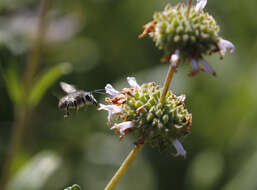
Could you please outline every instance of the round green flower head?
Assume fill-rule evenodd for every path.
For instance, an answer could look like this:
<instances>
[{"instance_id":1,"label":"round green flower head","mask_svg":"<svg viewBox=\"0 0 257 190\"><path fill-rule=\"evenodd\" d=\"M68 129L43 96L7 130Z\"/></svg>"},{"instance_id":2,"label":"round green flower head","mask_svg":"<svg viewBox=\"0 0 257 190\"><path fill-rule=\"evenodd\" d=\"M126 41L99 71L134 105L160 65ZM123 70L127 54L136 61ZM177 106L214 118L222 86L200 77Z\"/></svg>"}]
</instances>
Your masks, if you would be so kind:
<instances>
[{"instance_id":1,"label":"round green flower head","mask_svg":"<svg viewBox=\"0 0 257 190\"><path fill-rule=\"evenodd\" d=\"M106 105L100 104L99 110L107 110L109 113L108 117L109 125L113 120L114 126L110 129L115 129L121 134L120 138L121 138L128 133L132 133L137 139L137 143L148 143L162 151L165 150L170 150L173 145L175 146L179 155L185 156L186 153L179 141L185 137L189 133L192 123L192 116L184 106L185 95L177 96L170 91L167 93L166 98L163 104L160 103L160 99L162 88L154 83L145 83L140 86L137 83L134 77L128 77L127 80L131 87L132 88L126 88L119 92L113 88L110 84L106 84L106 92L114 97L105 99L112 104Z\"/></svg>"},{"instance_id":2,"label":"round green flower head","mask_svg":"<svg viewBox=\"0 0 257 190\"><path fill-rule=\"evenodd\" d=\"M176 6L172 6L169 4L165 7L164 11L155 13L152 21L144 26L145 30L139 37L143 37L148 34L154 41L156 45L159 49L164 50L167 55L161 60L166 61L170 60L171 55L178 51L181 60L191 62L193 70L191 74L192 75L196 74L200 70L198 67L198 61L200 61L204 71L205 71L215 76L215 73L207 63L203 63L203 55L214 52L220 52L221 57L223 58L227 48L231 49L232 52L235 49L232 43L222 39L218 34L219 30L219 27L213 17L203 10L208 0L198 0L197 6L190 7L191 5L189 7L182 3L180 3Z\"/></svg>"},{"instance_id":3,"label":"round green flower head","mask_svg":"<svg viewBox=\"0 0 257 190\"><path fill-rule=\"evenodd\" d=\"M209 52L217 44L218 38L219 27L216 23L213 17L207 13L194 9L190 9L188 16L187 15L187 7L183 4L179 4L173 8L171 5L167 5L164 11L155 14L153 19L157 22L156 25L156 30L154 34L154 39L156 43L156 46L169 52L172 49L178 49L187 56L194 54L200 54Z\"/></svg>"}]
</instances>

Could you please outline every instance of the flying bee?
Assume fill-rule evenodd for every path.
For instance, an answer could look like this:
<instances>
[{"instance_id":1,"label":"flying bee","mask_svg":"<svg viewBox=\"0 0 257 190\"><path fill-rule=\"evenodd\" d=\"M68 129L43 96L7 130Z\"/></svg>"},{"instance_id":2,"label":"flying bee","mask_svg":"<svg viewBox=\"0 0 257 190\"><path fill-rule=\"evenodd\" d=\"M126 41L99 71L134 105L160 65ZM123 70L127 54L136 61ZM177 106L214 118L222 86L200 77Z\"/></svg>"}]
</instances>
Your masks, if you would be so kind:
<instances>
[{"instance_id":1,"label":"flying bee","mask_svg":"<svg viewBox=\"0 0 257 190\"><path fill-rule=\"evenodd\" d=\"M65 110L65 114L64 117L66 117L69 115L69 111L70 109L74 109L79 110L79 108L83 107L90 104L98 105L97 101L96 100L93 95L93 93L98 93L103 94L103 89L96 90L88 92L86 91L76 89L75 86L69 84L64 82L60 82L60 85L63 91L67 93L67 95L61 98L59 101L58 107Z\"/></svg>"}]
</instances>

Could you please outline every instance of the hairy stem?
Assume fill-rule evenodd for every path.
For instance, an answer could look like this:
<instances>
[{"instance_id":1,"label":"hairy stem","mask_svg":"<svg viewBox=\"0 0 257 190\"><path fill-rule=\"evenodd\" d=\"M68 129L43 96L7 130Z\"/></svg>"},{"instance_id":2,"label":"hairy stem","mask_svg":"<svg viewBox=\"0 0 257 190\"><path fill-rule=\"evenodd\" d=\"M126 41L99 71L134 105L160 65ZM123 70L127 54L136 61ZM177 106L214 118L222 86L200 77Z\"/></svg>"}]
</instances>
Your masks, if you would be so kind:
<instances>
[{"instance_id":1,"label":"hairy stem","mask_svg":"<svg viewBox=\"0 0 257 190\"><path fill-rule=\"evenodd\" d=\"M168 73L167 73L165 81L164 86L160 100L160 103L163 104L165 100L165 98L170 86L175 70L176 72L176 67L171 63L169 67Z\"/></svg>"},{"instance_id":2,"label":"hairy stem","mask_svg":"<svg viewBox=\"0 0 257 190\"><path fill-rule=\"evenodd\" d=\"M41 49L44 39L47 27L47 21L46 17L48 8L49 6L49 1L51 0L41 0L40 5L39 15L39 19L38 23L36 36L35 41L33 45L31 53L29 57L28 58L28 62L27 69L25 75L25 82L24 80L25 89L28 90L30 89L32 84L31 82L33 79L39 67L39 61L40 57Z\"/></svg>"},{"instance_id":3,"label":"hairy stem","mask_svg":"<svg viewBox=\"0 0 257 190\"><path fill-rule=\"evenodd\" d=\"M142 149L144 145L145 144L138 144L140 145L136 145L132 151L129 154L122 164L118 170L107 185L104 190L110 190L114 189L115 186L120 180L130 166L133 162L135 158L136 158L138 154Z\"/></svg>"},{"instance_id":4,"label":"hairy stem","mask_svg":"<svg viewBox=\"0 0 257 190\"><path fill-rule=\"evenodd\" d=\"M192 0L188 0L187 9L187 17L189 16L190 8L191 10Z\"/></svg>"}]
</instances>

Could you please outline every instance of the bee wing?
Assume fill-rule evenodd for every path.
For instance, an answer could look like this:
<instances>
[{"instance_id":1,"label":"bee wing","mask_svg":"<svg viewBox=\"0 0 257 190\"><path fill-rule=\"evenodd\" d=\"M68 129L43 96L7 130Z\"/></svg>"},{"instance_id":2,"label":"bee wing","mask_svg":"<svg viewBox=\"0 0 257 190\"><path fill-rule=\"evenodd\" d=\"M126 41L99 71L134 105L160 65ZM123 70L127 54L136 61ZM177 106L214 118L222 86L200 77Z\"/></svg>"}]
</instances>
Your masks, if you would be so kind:
<instances>
[{"instance_id":1,"label":"bee wing","mask_svg":"<svg viewBox=\"0 0 257 190\"><path fill-rule=\"evenodd\" d=\"M60 82L60 85L63 91L65 91L67 93L73 93L77 91L75 87L74 86L64 82Z\"/></svg>"}]
</instances>

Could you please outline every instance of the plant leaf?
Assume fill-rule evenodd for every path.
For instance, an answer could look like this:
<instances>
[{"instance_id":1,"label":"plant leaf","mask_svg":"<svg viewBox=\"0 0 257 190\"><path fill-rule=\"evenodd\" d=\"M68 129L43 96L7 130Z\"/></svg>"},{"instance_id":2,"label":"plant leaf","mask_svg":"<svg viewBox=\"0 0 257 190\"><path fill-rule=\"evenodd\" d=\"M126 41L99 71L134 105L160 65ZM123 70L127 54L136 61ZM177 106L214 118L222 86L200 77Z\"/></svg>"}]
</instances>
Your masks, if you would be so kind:
<instances>
[{"instance_id":1,"label":"plant leaf","mask_svg":"<svg viewBox=\"0 0 257 190\"><path fill-rule=\"evenodd\" d=\"M10 66L5 70L7 71L3 72L3 76L5 81L7 90L10 98L13 103L17 105L21 105L23 101L24 94L23 93L23 85L22 81L19 76L19 74L16 67L12 64L10 64Z\"/></svg>"},{"instance_id":2,"label":"plant leaf","mask_svg":"<svg viewBox=\"0 0 257 190\"><path fill-rule=\"evenodd\" d=\"M37 105L43 96L52 84L57 80L63 75L69 73L71 70L71 65L68 63L61 63L55 66L54 66L42 74L37 80L34 84L34 86L31 91L29 96L28 103L32 108Z\"/></svg>"}]
</instances>

